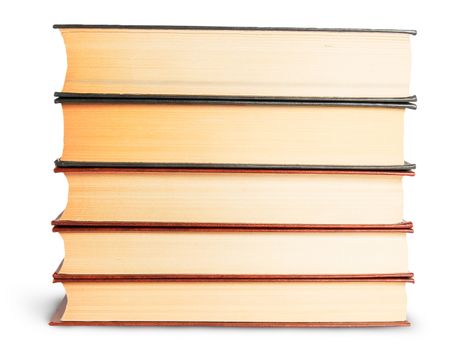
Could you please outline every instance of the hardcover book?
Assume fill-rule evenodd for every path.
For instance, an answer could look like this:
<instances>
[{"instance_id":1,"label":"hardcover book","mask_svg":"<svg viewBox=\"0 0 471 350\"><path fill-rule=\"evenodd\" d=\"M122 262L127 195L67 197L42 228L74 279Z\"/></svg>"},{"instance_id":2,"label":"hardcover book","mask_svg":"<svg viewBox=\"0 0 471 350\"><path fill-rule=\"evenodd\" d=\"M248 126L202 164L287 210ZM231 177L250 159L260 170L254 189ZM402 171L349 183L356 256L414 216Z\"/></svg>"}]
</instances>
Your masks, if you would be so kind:
<instances>
[{"instance_id":1,"label":"hardcover book","mask_svg":"<svg viewBox=\"0 0 471 350\"><path fill-rule=\"evenodd\" d=\"M411 277L407 264L407 244L406 237L413 229L391 229L387 230L369 229L301 229L199 228L117 227L78 227L56 226L53 231L59 232L64 241L65 259L54 277L71 279L105 275L110 275L134 278L153 276L182 278L201 277L209 278L272 277L310 278L317 277L343 278L347 276L360 277Z\"/></svg>"},{"instance_id":2,"label":"hardcover book","mask_svg":"<svg viewBox=\"0 0 471 350\"><path fill-rule=\"evenodd\" d=\"M103 277L95 279L79 280L58 279L66 288L67 296L50 325L139 325L182 326L193 325L206 326L315 327L409 326L406 314L406 283L414 281L410 278L382 279L310 279L302 280L280 279L250 279L222 280L192 279L188 280L168 279L119 280Z\"/></svg>"},{"instance_id":3,"label":"hardcover book","mask_svg":"<svg viewBox=\"0 0 471 350\"><path fill-rule=\"evenodd\" d=\"M56 168L56 172L64 172L69 184L68 202L63 214L52 223L58 225L152 226L257 227L317 228L322 227L384 228L403 227L402 177L415 175L413 172L297 170L200 169L133 168Z\"/></svg>"},{"instance_id":4,"label":"hardcover book","mask_svg":"<svg viewBox=\"0 0 471 350\"><path fill-rule=\"evenodd\" d=\"M190 96L198 98L233 96L250 99L306 99L315 100L324 99L401 101L414 99L409 94L410 64L410 37L416 31L402 30L328 29L304 28L242 28L218 27L140 26L56 25L60 30L66 46L68 67L65 82L61 96L90 96L143 95Z\"/></svg>"},{"instance_id":5,"label":"hardcover book","mask_svg":"<svg viewBox=\"0 0 471 350\"><path fill-rule=\"evenodd\" d=\"M75 99L59 98L64 114L64 148L60 164L71 166L105 166L110 163L120 166L171 165L202 167L264 167L277 165L286 168L320 168L327 165L339 168L376 166L386 170L393 170L404 166L403 137L404 110L416 106L409 103L395 104L391 103L291 102L248 101L234 100L225 102L214 100L210 101L143 99Z\"/></svg>"}]
</instances>

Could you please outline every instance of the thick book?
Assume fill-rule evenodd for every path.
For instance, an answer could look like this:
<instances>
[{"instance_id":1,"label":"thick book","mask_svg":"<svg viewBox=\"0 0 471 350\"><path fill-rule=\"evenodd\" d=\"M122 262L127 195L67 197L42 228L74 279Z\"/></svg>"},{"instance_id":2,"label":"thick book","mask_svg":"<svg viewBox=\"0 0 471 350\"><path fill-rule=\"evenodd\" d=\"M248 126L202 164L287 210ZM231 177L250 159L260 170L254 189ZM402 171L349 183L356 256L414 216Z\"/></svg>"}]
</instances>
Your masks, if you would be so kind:
<instances>
[{"instance_id":1,"label":"thick book","mask_svg":"<svg viewBox=\"0 0 471 350\"><path fill-rule=\"evenodd\" d=\"M73 168L56 168L55 172L64 172L69 184L68 204L60 217L52 222L56 225L121 226L260 227L315 228L325 227L378 228L408 227L402 221L403 214L402 177L415 175L412 171L398 172L373 171L234 169L136 168Z\"/></svg>"},{"instance_id":2,"label":"thick book","mask_svg":"<svg viewBox=\"0 0 471 350\"><path fill-rule=\"evenodd\" d=\"M186 278L203 277L207 278L264 277L285 277L310 278L322 276L333 278L348 275L356 277L409 277L406 236L412 229L369 230L361 229L303 229L293 230L283 229L202 228L100 227L79 227L55 226L54 231L59 232L64 241L65 259L54 277L71 279L105 275L111 275L132 278L141 278L152 275L168 278Z\"/></svg>"},{"instance_id":3,"label":"thick book","mask_svg":"<svg viewBox=\"0 0 471 350\"><path fill-rule=\"evenodd\" d=\"M415 108L414 104L406 103L399 104L328 102L292 102L248 101L234 100L225 102L214 100L209 101L145 99L75 99L59 98L64 113L64 146L61 161L67 164L90 166L106 163L123 164L127 163L192 165L201 167L214 165L227 166L245 165L254 167L281 164L285 167L298 167L313 168L321 166L382 166L385 170L404 165L403 144L404 112L406 108Z\"/></svg>"},{"instance_id":4,"label":"thick book","mask_svg":"<svg viewBox=\"0 0 471 350\"><path fill-rule=\"evenodd\" d=\"M206 279L163 279L149 278L140 280L123 278L117 279L105 277L89 279L54 279L63 284L67 296L52 319L50 325L76 326L97 325L162 326L233 326L256 327L355 327L378 326L408 326L406 311L406 283L413 282L413 278L353 279L330 279L326 278L297 280L279 278L275 279L234 279L230 280Z\"/></svg>"},{"instance_id":5,"label":"thick book","mask_svg":"<svg viewBox=\"0 0 471 350\"><path fill-rule=\"evenodd\" d=\"M200 98L216 97L261 98L275 100L284 99L328 99L401 101L414 99L409 94L410 66L410 37L416 33L411 30L343 29L290 28L256 28L149 26L55 25L62 33L67 53L67 72L62 96L112 96L127 95L190 96Z\"/></svg>"}]
</instances>

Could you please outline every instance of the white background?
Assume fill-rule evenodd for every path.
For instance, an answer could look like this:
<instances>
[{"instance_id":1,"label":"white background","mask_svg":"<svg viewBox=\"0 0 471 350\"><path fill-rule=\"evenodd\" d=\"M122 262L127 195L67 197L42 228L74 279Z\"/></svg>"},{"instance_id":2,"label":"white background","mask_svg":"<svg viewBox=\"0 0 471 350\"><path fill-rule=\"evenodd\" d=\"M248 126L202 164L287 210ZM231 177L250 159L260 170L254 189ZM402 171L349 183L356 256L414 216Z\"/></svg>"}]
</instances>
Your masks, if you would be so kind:
<instances>
[{"instance_id":1,"label":"white background","mask_svg":"<svg viewBox=\"0 0 471 350\"><path fill-rule=\"evenodd\" d=\"M51 349L60 348L79 349L105 347L120 349L135 347L240 349L246 347L293 348L297 347L383 349L460 345L469 348L470 294L471 290L469 281L471 230L470 182L469 178L471 141L470 88L471 45L470 12L466 1L292 1L147 1L18 1L1 4L0 80L1 220L0 346L10 343L13 349L28 346ZM62 174L53 174L53 160L61 155L62 119L60 106L53 104L53 92L61 90L66 66L65 51L60 33L52 28L53 23L261 26L336 27L417 29L419 34L412 41L413 62L412 93L419 95L418 111L407 111L406 134L406 159L418 163L417 176L406 180L406 219L414 220L416 232L410 236L410 268L416 275L416 284L408 287L410 328L388 329L222 329L200 328L71 328L49 327L46 323L64 293L61 284L53 285L51 275L64 254L59 235L51 232L50 221L65 207L67 184Z\"/></svg>"}]
</instances>

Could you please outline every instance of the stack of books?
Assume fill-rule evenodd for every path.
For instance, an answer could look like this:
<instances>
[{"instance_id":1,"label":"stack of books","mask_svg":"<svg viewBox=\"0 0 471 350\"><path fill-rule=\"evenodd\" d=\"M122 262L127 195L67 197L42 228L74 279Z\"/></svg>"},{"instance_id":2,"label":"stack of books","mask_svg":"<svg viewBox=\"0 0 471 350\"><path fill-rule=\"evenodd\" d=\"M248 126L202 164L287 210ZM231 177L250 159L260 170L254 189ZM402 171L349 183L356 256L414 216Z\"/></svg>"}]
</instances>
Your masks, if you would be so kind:
<instances>
[{"instance_id":1,"label":"stack of books","mask_svg":"<svg viewBox=\"0 0 471 350\"><path fill-rule=\"evenodd\" d=\"M64 285L67 295L50 325L189 325L295 327L406 326L406 283L414 281L407 265L407 235L412 232L412 223L403 219L403 177L412 176L415 166L403 160L403 126L405 109L415 109L415 96L409 95L411 31L393 30L77 25L59 25L67 51L68 67L63 91L55 94L64 112L64 147L62 157L56 161L56 171L65 175L69 183L68 206L52 224L64 240L65 257L53 278Z\"/></svg>"}]
</instances>

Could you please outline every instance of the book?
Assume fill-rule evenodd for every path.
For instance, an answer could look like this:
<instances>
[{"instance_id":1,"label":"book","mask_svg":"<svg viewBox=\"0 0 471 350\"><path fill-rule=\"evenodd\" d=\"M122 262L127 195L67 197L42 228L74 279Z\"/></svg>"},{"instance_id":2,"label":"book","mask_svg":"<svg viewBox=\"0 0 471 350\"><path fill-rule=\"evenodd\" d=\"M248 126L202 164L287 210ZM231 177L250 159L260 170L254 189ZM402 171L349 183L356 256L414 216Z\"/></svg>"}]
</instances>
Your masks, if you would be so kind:
<instances>
[{"instance_id":1,"label":"book","mask_svg":"<svg viewBox=\"0 0 471 350\"><path fill-rule=\"evenodd\" d=\"M386 169L404 165L403 138L404 110L416 106L410 103L397 104L329 102L266 102L232 100L225 102L214 100L210 101L143 99L73 99L59 98L64 113L64 145L61 162L86 166L99 166L104 163L125 164L139 163L192 165L196 167L211 166L246 166L261 167L278 164L288 168L298 167L313 168L320 165L343 166L382 166Z\"/></svg>"},{"instance_id":2,"label":"book","mask_svg":"<svg viewBox=\"0 0 471 350\"><path fill-rule=\"evenodd\" d=\"M173 228L117 227L69 227L55 226L54 231L59 232L64 242L65 258L60 268L53 277L69 279L103 275L121 276L131 278L142 278L149 276L184 278L203 277L207 278L274 277L308 278L317 277L344 278L348 276L373 278L378 276L387 277L411 277L407 265L407 247L406 236L412 229L369 230L361 229L307 229L303 230L222 228Z\"/></svg>"},{"instance_id":3,"label":"book","mask_svg":"<svg viewBox=\"0 0 471 350\"><path fill-rule=\"evenodd\" d=\"M62 96L142 95L192 96L196 98L234 96L256 99L265 98L273 100L286 98L290 99L401 100L413 100L409 94L410 64L410 37L416 31L404 30L349 29L285 28L182 27L174 26L116 26L94 25L55 25L62 33L67 53L67 71Z\"/></svg>"},{"instance_id":4,"label":"book","mask_svg":"<svg viewBox=\"0 0 471 350\"><path fill-rule=\"evenodd\" d=\"M343 279L313 279L307 280L271 279L249 280L244 279L228 280L213 280L197 279L189 280L167 279L117 280L102 278L82 280L54 280L62 283L66 291L67 298L50 324L55 325L166 325L235 326L308 327L357 326L409 326L406 315L406 283L414 281L410 278L341 280Z\"/></svg>"},{"instance_id":5,"label":"book","mask_svg":"<svg viewBox=\"0 0 471 350\"><path fill-rule=\"evenodd\" d=\"M62 215L52 223L56 225L157 226L200 226L297 227L360 227L379 228L394 227L402 222L402 177L415 175L413 172L349 171L316 170L309 171L230 169L105 168L104 168L56 168L55 172L64 172L69 184L68 203Z\"/></svg>"}]
</instances>

